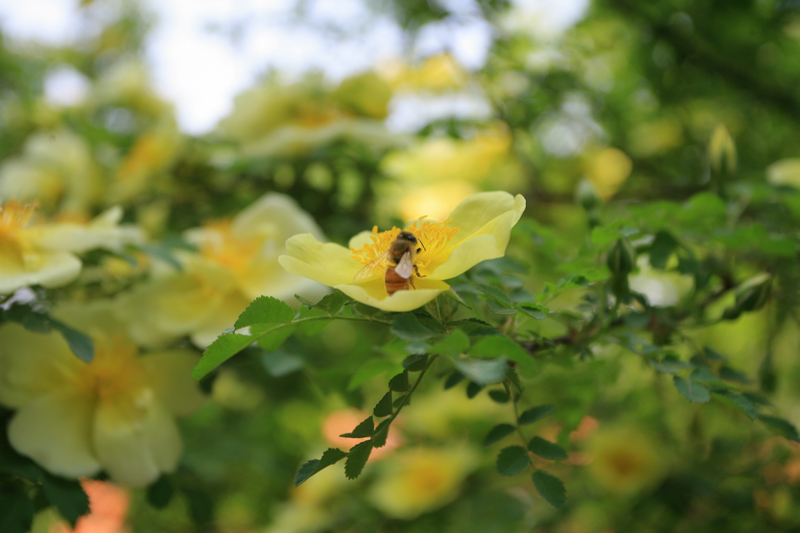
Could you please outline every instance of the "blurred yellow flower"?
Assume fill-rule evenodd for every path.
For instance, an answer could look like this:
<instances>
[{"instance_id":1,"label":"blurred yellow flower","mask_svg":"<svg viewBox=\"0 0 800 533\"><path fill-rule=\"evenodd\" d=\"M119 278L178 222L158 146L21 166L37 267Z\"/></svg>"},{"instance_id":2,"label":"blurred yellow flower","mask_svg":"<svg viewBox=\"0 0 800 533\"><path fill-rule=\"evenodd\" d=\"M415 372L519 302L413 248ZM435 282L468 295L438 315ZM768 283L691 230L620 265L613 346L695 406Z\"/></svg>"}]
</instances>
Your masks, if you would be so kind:
<instances>
[{"instance_id":1,"label":"blurred yellow flower","mask_svg":"<svg viewBox=\"0 0 800 533\"><path fill-rule=\"evenodd\" d=\"M124 59L116 63L103 73L97 82L92 93L93 99L96 104L105 105L110 104L127 106L152 116L160 116L171 111L171 105L159 98L152 88L149 74L146 67L142 61L135 59Z\"/></svg>"},{"instance_id":2,"label":"blurred yellow flower","mask_svg":"<svg viewBox=\"0 0 800 533\"><path fill-rule=\"evenodd\" d=\"M26 142L22 156L8 159L0 168L0 197L31 201L36 199L47 212L63 212L74 216L87 214L103 194L103 185L97 168L92 158L89 147L82 138L66 130L36 132Z\"/></svg>"},{"instance_id":3,"label":"blurred yellow flower","mask_svg":"<svg viewBox=\"0 0 800 533\"><path fill-rule=\"evenodd\" d=\"M468 80L466 72L450 54L443 53L431 56L426 59L416 68L410 68L405 63L398 61L390 62L384 65L381 72L393 87L398 89L427 90L436 92L461 89Z\"/></svg>"},{"instance_id":4,"label":"blurred yellow flower","mask_svg":"<svg viewBox=\"0 0 800 533\"><path fill-rule=\"evenodd\" d=\"M59 333L33 334L14 322L0 326L0 404L17 410L8 425L9 442L18 452L31 457L50 472L67 477L93 476L104 469L115 482L131 486L144 486L156 480L162 472L175 470L182 448L181 440L174 417L188 414L201 405L203 397L189 373L197 361L196 353L186 350L161 351L139 358L138 348L121 334L121 328L113 324L108 302L90 306L73 306L52 311L57 318L89 334L94 341L95 353L93 361L87 364L77 359Z\"/></svg>"},{"instance_id":5,"label":"blurred yellow flower","mask_svg":"<svg viewBox=\"0 0 800 533\"><path fill-rule=\"evenodd\" d=\"M225 329L232 326L238 316L252 300L264 294L292 302L296 293L310 297L321 296L323 289L319 284L285 272L278 264L277 257L286 250L284 244L289 237L305 231L319 239L324 237L313 219L285 195L270 192L230 220L213 221L200 228L188 230L185 234L186 240L198 247L199 253L177 252L176 257L182 266L181 272L165 266L154 269L152 280L120 298L117 313L130 327L130 334L140 345L155 346L188 334L199 347L208 346Z\"/></svg>"},{"instance_id":6,"label":"blurred yellow flower","mask_svg":"<svg viewBox=\"0 0 800 533\"><path fill-rule=\"evenodd\" d=\"M369 499L378 509L390 517L411 520L423 513L439 508L453 501L457 496L462 482L476 466L477 458L473 450L466 448L412 448L397 452L391 460L383 463L378 478L369 490Z\"/></svg>"},{"instance_id":7,"label":"blurred yellow flower","mask_svg":"<svg viewBox=\"0 0 800 533\"><path fill-rule=\"evenodd\" d=\"M618 493L633 493L650 487L660 479L665 472L666 462L663 453L645 432L630 427L601 429L589 442L588 452L593 458L589 468L596 481L610 491Z\"/></svg>"},{"instance_id":8,"label":"blurred yellow flower","mask_svg":"<svg viewBox=\"0 0 800 533\"><path fill-rule=\"evenodd\" d=\"M391 91L382 80L372 73L367 73L344 80L334 91L325 87L321 75L310 75L300 82L289 85L267 85L249 90L236 97L232 113L220 121L217 129L221 135L241 143L244 154L248 156L295 155L303 153L315 147L339 139L361 140L373 145L392 145L399 142L399 137L388 132L380 121L386 117Z\"/></svg>"},{"instance_id":9,"label":"blurred yellow flower","mask_svg":"<svg viewBox=\"0 0 800 533\"><path fill-rule=\"evenodd\" d=\"M633 167L631 159L621 150L609 147L598 151L592 154L587 158L585 172L587 177L596 188L603 200L607 200L614 195L631 172Z\"/></svg>"},{"instance_id":10,"label":"blurred yellow flower","mask_svg":"<svg viewBox=\"0 0 800 533\"><path fill-rule=\"evenodd\" d=\"M443 280L455 277L482 261L504 256L511 230L525 210L525 199L520 195L514 196L505 192L487 192L473 195L459 204L444 222L418 220L405 229L416 236L423 248L416 256L415 265L419 272L412 274L414 290L399 290L391 295L387 294L382 271L376 271L374 278L356 282L354 278L360 270L386 252L401 230L397 228L379 233L375 227L372 232L363 232L350 239L349 249L334 243L321 243L311 234L296 235L286 242L287 255L279 256L279 262L288 272L315 280L340 290L355 300L386 311L409 311L422 306L450 288Z\"/></svg>"},{"instance_id":11,"label":"blurred yellow flower","mask_svg":"<svg viewBox=\"0 0 800 533\"><path fill-rule=\"evenodd\" d=\"M171 117L162 121L158 126L140 136L130 150L117 171L114 182L110 186L108 193L108 202L113 203L130 201L142 195L152 188L155 178L163 177L179 152L183 140L174 121Z\"/></svg>"},{"instance_id":12,"label":"blurred yellow flower","mask_svg":"<svg viewBox=\"0 0 800 533\"><path fill-rule=\"evenodd\" d=\"M40 285L49 288L65 285L77 277L81 268L81 260L74 254L97 248L120 250L125 244L141 242L141 232L134 227L118 225L123 211L117 207L107 211L88 223L67 222L46 224L35 221L36 205L10 201L0 206L0 294L9 294L25 286Z\"/></svg>"},{"instance_id":13,"label":"blurred yellow flower","mask_svg":"<svg viewBox=\"0 0 800 533\"><path fill-rule=\"evenodd\" d=\"M800 189L800 158L788 158L779 160L767 167L766 173L768 182L774 185L785 185Z\"/></svg>"}]
</instances>

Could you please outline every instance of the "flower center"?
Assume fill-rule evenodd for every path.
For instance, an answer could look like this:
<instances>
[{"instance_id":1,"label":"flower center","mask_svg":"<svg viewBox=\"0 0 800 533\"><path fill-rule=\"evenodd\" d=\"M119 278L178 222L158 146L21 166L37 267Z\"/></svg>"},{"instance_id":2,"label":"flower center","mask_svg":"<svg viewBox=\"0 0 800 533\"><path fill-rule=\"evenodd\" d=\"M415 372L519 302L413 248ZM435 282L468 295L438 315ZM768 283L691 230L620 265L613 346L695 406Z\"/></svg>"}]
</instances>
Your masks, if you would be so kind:
<instances>
[{"instance_id":1,"label":"flower center","mask_svg":"<svg viewBox=\"0 0 800 533\"><path fill-rule=\"evenodd\" d=\"M31 219L38 208L38 203L21 203L14 201L10 201L0 207L0 254L6 260L21 266L27 270L35 269L40 261L38 255L34 253L33 246L26 237L23 230L28 227Z\"/></svg>"},{"instance_id":2,"label":"flower center","mask_svg":"<svg viewBox=\"0 0 800 533\"><path fill-rule=\"evenodd\" d=\"M257 238L243 239L234 235L231 229L231 222L226 220L208 222L205 226L208 231L204 233L203 240L200 244L201 255L207 259L225 267L233 273L241 275L249 268L265 244L263 239Z\"/></svg>"},{"instance_id":3,"label":"flower center","mask_svg":"<svg viewBox=\"0 0 800 533\"><path fill-rule=\"evenodd\" d=\"M404 231L412 233L418 240L420 251L416 254L415 264L421 272L425 272L426 268L438 257L446 250L451 239L458 232L460 228L447 226L450 219L439 222L425 221L423 217L407 227ZM361 263L367 265L386 252L402 230L395 227L388 231L380 232L374 226L370 237L373 242L364 244L361 248L357 250L351 247L352 257Z\"/></svg>"}]
</instances>

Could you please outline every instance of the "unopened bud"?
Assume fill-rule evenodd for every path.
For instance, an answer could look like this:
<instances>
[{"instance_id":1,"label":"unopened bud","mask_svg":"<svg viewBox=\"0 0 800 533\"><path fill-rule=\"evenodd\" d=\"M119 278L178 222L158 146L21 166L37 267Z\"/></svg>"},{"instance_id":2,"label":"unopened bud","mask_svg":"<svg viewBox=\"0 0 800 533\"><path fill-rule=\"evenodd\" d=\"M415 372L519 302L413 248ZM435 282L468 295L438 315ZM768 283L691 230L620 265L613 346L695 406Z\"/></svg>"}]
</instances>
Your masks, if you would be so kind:
<instances>
[{"instance_id":1,"label":"unopened bud","mask_svg":"<svg viewBox=\"0 0 800 533\"><path fill-rule=\"evenodd\" d=\"M636 262L636 254L629 242L624 236L616 241L608 253L607 260L607 265L612 274L616 277L621 276L626 276L634 270Z\"/></svg>"},{"instance_id":2,"label":"unopened bud","mask_svg":"<svg viewBox=\"0 0 800 533\"><path fill-rule=\"evenodd\" d=\"M713 171L719 173L724 171L728 174L735 174L737 163L737 155L734 142L725 125L719 124L715 129L711 137L708 148L711 167Z\"/></svg>"},{"instance_id":3,"label":"unopened bud","mask_svg":"<svg viewBox=\"0 0 800 533\"><path fill-rule=\"evenodd\" d=\"M723 314L723 318L730 319L736 318L743 312L754 311L763 307L767 302L771 294L772 286L772 278L769 274L763 273L750 279L741 285L736 291L735 302L733 306L726 309Z\"/></svg>"},{"instance_id":4,"label":"unopened bud","mask_svg":"<svg viewBox=\"0 0 800 533\"><path fill-rule=\"evenodd\" d=\"M587 212L591 212L602 206L603 201L595 185L591 181L584 177L577 185L575 195L577 201Z\"/></svg>"}]
</instances>

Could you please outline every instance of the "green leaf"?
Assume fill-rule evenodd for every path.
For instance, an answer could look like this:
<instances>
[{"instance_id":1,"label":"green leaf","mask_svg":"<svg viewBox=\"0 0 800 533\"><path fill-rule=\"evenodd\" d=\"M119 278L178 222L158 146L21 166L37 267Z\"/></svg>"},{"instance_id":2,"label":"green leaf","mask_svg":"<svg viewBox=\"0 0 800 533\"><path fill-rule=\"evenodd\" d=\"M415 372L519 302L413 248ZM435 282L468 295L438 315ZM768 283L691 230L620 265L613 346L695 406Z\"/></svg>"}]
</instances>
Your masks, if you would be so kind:
<instances>
[{"instance_id":1,"label":"green leaf","mask_svg":"<svg viewBox=\"0 0 800 533\"><path fill-rule=\"evenodd\" d=\"M458 371L454 371L456 372L451 373L445 381L444 385L444 389L447 390L455 386L462 381L466 377Z\"/></svg>"},{"instance_id":2,"label":"green leaf","mask_svg":"<svg viewBox=\"0 0 800 533\"><path fill-rule=\"evenodd\" d=\"M200 380L228 359L251 344L254 340L252 336L230 333L221 335L205 350L200 360L191 373L191 377L196 380Z\"/></svg>"},{"instance_id":3,"label":"green leaf","mask_svg":"<svg viewBox=\"0 0 800 533\"><path fill-rule=\"evenodd\" d=\"M266 323L275 324L284 324L292 321L295 315L295 311L286 303L276 298L269 296L261 296L257 298L241 313L234 326L237 329L256 324L262 324Z\"/></svg>"},{"instance_id":4,"label":"green leaf","mask_svg":"<svg viewBox=\"0 0 800 533\"><path fill-rule=\"evenodd\" d=\"M422 324L414 314L410 313L403 313L396 316L392 321L391 330L393 335L397 337L410 342L426 340L437 336L437 332Z\"/></svg>"},{"instance_id":5,"label":"green leaf","mask_svg":"<svg viewBox=\"0 0 800 533\"><path fill-rule=\"evenodd\" d=\"M398 374L391 378L389 382L389 386L390 390L398 392L404 392L409 390L408 370L406 370Z\"/></svg>"},{"instance_id":6,"label":"green leaf","mask_svg":"<svg viewBox=\"0 0 800 533\"><path fill-rule=\"evenodd\" d=\"M497 403L503 404L508 402L510 400L510 396L506 390L491 390L487 393L491 399Z\"/></svg>"},{"instance_id":7,"label":"green leaf","mask_svg":"<svg viewBox=\"0 0 800 533\"><path fill-rule=\"evenodd\" d=\"M522 374L530 376L536 374L538 366L533 357L511 339L503 335L494 335L481 338L469 351L468 355L473 358L482 358L493 359L504 358L516 362Z\"/></svg>"},{"instance_id":8,"label":"green leaf","mask_svg":"<svg viewBox=\"0 0 800 533\"><path fill-rule=\"evenodd\" d=\"M377 426L374 433L372 438L373 448L379 448L383 447L386 443L390 426L392 419L385 419Z\"/></svg>"},{"instance_id":9,"label":"green leaf","mask_svg":"<svg viewBox=\"0 0 800 533\"><path fill-rule=\"evenodd\" d=\"M514 305L513 304L510 299L503 291L496 287L491 285L485 284L478 284L477 286L480 291L489 296L495 299L500 303L506 304L508 306Z\"/></svg>"},{"instance_id":10,"label":"green leaf","mask_svg":"<svg viewBox=\"0 0 800 533\"><path fill-rule=\"evenodd\" d=\"M497 457L496 467L498 472L504 476L514 476L524 471L530 463L530 458L526 449L521 446L509 446L501 450Z\"/></svg>"},{"instance_id":11,"label":"green leaf","mask_svg":"<svg viewBox=\"0 0 800 533\"><path fill-rule=\"evenodd\" d=\"M28 532L32 524L35 511L33 503L21 489L11 491L11 487L7 487L0 491L0 530L4 533L24 533Z\"/></svg>"},{"instance_id":12,"label":"green leaf","mask_svg":"<svg viewBox=\"0 0 800 533\"><path fill-rule=\"evenodd\" d=\"M295 476L294 480L294 484L296 487L300 485L312 476L317 470L320 460L318 459L312 459L303 464L298 470Z\"/></svg>"},{"instance_id":13,"label":"green leaf","mask_svg":"<svg viewBox=\"0 0 800 533\"><path fill-rule=\"evenodd\" d=\"M93 360L94 354L94 350L93 343L90 337L66 325L61 322L51 318L51 324L54 329L58 330L66 341L72 352L82 361L89 363Z\"/></svg>"},{"instance_id":14,"label":"green leaf","mask_svg":"<svg viewBox=\"0 0 800 533\"><path fill-rule=\"evenodd\" d=\"M537 304L530 302L525 302L517 304L517 308L528 315L537 320L544 320L551 313L550 309L545 306Z\"/></svg>"},{"instance_id":15,"label":"green leaf","mask_svg":"<svg viewBox=\"0 0 800 533\"><path fill-rule=\"evenodd\" d=\"M489 310L493 313L501 315L513 315L517 314L518 310L512 305L504 303L492 298L487 298L486 303Z\"/></svg>"},{"instance_id":16,"label":"green leaf","mask_svg":"<svg viewBox=\"0 0 800 533\"><path fill-rule=\"evenodd\" d=\"M356 479L361 473L371 453L373 446L372 441L368 440L357 444L351 449L347 455L345 466L345 476L349 479Z\"/></svg>"},{"instance_id":17,"label":"green leaf","mask_svg":"<svg viewBox=\"0 0 800 533\"><path fill-rule=\"evenodd\" d=\"M719 391L714 393L714 396L722 400L726 403L739 410L753 420L759 415L753 403L747 398L741 394L734 391L723 390L725 391Z\"/></svg>"},{"instance_id":18,"label":"green leaf","mask_svg":"<svg viewBox=\"0 0 800 533\"><path fill-rule=\"evenodd\" d=\"M288 327L293 329L298 333L309 336L317 335L321 331L334 320L327 312L314 308L310 309L301 306L298 312L297 322L291 325L286 325L282 327Z\"/></svg>"},{"instance_id":19,"label":"green leaf","mask_svg":"<svg viewBox=\"0 0 800 533\"><path fill-rule=\"evenodd\" d=\"M211 498L205 491L189 487L180 487L187 499L189 508L189 516L194 524L200 526L207 526L212 521L213 517L214 502Z\"/></svg>"},{"instance_id":20,"label":"green leaf","mask_svg":"<svg viewBox=\"0 0 800 533\"><path fill-rule=\"evenodd\" d=\"M710 398L710 394L707 388L704 387L679 376L674 376L673 381L675 387L688 401L695 403L704 403L708 402Z\"/></svg>"},{"instance_id":21,"label":"green leaf","mask_svg":"<svg viewBox=\"0 0 800 533\"><path fill-rule=\"evenodd\" d=\"M702 367L696 369L691 373L690 378L692 381L700 383L718 383L721 381L719 377L714 374L710 369Z\"/></svg>"},{"instance_id":22,"label":"green leaf","mask_svg":"<svg viewBox=\"0 0 800 533\"><path fill-rule=\"evenodd\" d=\"M410 404L410 397L407 396L409 395L402 395L393 400L393 408L398 410L401 406Z\"/></svg>"},{"instance_id":23,"label":"green leaf","mask_svg":"<svg viewBox=\"0 0 800 533\"><path fill-rule=\"evenodd\" d=\"M393 413L392 406L392 396L391 391L388 391L376 405L373 411L373 415L377 417L382 417L389 416Z\"/></svg>"},{"instance_id":24,"label":"green leaf","mask_svg":"<svg viewBox=\"0 0 800 533\"><path fill-rule=\"evenodd\" d=\"M401 363L403 367L410 372L417 372L421 371L425 368L428 361L428 355L424 354L415 354L408 357Z\"/></svg>"},{"instance_id":25,"label":"green leaf","mask_svg":"<svg viewBox=\"0 0 800 533\"><path fill-rule=\"evenodd\" d=\"M668 231L662 230L657 232L651 245L649 261L651 266L659 270L664 270L670 257L678 246L677 240Z\"/></svg>"},{"instance_id":26,"label":"green leaf","mask_svg":"<svg viewBox=\"0 0 800 533\"><path fill-rule=\"evenodd\" d=\"M372 436L374 432L374 422L372 416L369 417L357 425L351 432L342 434L341 433L340 437L352 438L367 438Z\"/></svg>"},{"instance_id":27,"label":"green leaf","mask_svg":"<svg viewBox=\"0 0 800 533\"><path fill-rule=\"evenodd\" d=\"M89 513L89 500L87 495L77 480L70 480L46 473L42 478L42 486L45 496L50 503L55 506L63 517L74 527L77 520L81 516Z\"/></svg>"},{"instance_id":28,"label":"green leaf","mask_svg":"<svg viewBox=\"0 0 800 533\"><path fill-rule=\"evenodd\" d=\"M385 359L372 358L368 360L355 371L348 384L348 390L354 390L373 378L384 373L394 373L402 369L396 362Z\"/></svg>"},{"instance_id":29,"label":"green leaf","mask_svg":"<svg viewBox=\"0 0 800 533\"><path fill-rule=\"evenodd\" d=\"M467 398L471 399L475 397L483 390L484 386L474 382L470 381L467 387L466 392Z\"/></svg>"},{"instance_id":30,"label":"green leaf","mask_svg":"<svg viewBox=\"0 0 800 533\"><path fill-rule=\"evenodd\" d=\"M540 495L550 504L557 509L562 508L566 502L566 491L564 485L560 479L541 470L537 470L532 476L533 483Z\"/></svg>"},{"instance_id":31,"label":"green leaf","mask_svg":"<svg viewBox=\"0 0 800 533\"><path fill-rule=\"evenodd\" d=\"M286 353L281 351L270 353L262 355L262 362L268 373L273 377L281 377L292 373L301 370L303 366L303 359L296 355Z\"/></svg>"},{"instance_id":32,"label":"green leaf","mask_svg":"<svg viewBox=\"0 0 800 533\"><path fill-rule=\"evenodd\" d=\"M353 300L338 290L334 290L334 292L323 297L315 306L315 307L324 311L333 316L339 313L345 304Z\"/></svg>"},{"instance_id":33,"label":"green leaf","mask_svg":"<svg viewBox=\"0 0 800 533\"><path fill-rule=\"evenodd\" d=\"M505 379L507 364L506 359L484 360L477 360L472 359L468 360L455 360L454 362L457 369L464 375L474 382L480 385L486 385L501 382Z\"/></svg>"},{"instance_id":34,"label":"green leaf","mask_svg":"<svg viewBox=\"0 0 800 533\"><path fill-rule=\"evenodd\" d=\"M759 415L759 419L772 428L776 430L787 439L796 442L800 442L800 436L794 425L784 419L777 417L765 415Z\"/></svg>"},{"instance_id":35,"label":"green leaf","mask_svg":"<svg viewBox=\"0 0 800 533\"><path fill-rule=\"evenodd\" d=\"M751 378L745 374L728 366L722 366L719 370L719 377L726 381L730 381L745 384L749 384L753 382Z\"/></svg>"},{"instance_id":36,"label":"green leaf","mask_svg":"<svg viewBox=\"0 0 800 533\"><path fill-rule=\"evenodd\" d=\"M728 358L711 348L706 346L703 350L703 355L708 359L714 361L727 362Z\"/></svg>"},{"instance_id":37,"label":"green leaf","mask_svg":"<svg viewBox=\"0 0 800 533\"><path fill-rule=\"evenodd\" d=\"M546 417L555 412L555 407L551 404L545 404L528 409L519 416L519 423L522 425L533 423Z\"/></svg>"},{"instance_id":38,"label":"green leaf","mask_svg":"<svg viewBox=\"0 0 800 533\"><path fill-rule=\"evenodd\" d=\"M439 354L454 357L468 350L470 345L470 341L468 336L462 329L457 329L442 338L436 343L430 347L429 352L433 354Z\"/></svg>"},{"instance_id":39,"label":"green leaf","mask_svg":"<svg viewBox=\"0 0 800 533\"><path fill-rule=\"evenodd\" d=\"M529 442L528 449L535 454L543 458L553 460L563 460L568 458L567 452L560 446L554 443L548 441L540 437L536 436Z\"/></svg>"},{"instance_id":40,"label":"green leaf","mask_svg":"<svg viewBox=\"0 0 800 533\"><path fill-rule=\"evenodd\" d=\"M296 329L294 325L286 325L282 327L276 327L273 325L266 325L260 326L256 325L251 327L251 336L256 337L258 345L268 352L275 352ZM263 328L267 331L262 332Z\"/></svg>"},{"instance_id":41,"label":"green leaf","mask_svg":"<svg viewBox=\"0 0 800 533\"><path fill-rule=\"evenodd\" d=\"M174 487L167 476L162 474L156 481L147 487L146 494L147 500L155 509L164 509L170 502L174 494Z\"/></svg>"},{"instance_id":42,"label":"green leaf","mask_svg":"<svg viewBox=\"0 0 800 533\"><path fill-rule=\"evenodd\" d=\"M660 361L657 361L651 358L647 358L647 360L657 371L672 374L677 374L686 369L696 368L693 364L679 360L675 355L669 355Z\"/></svg>"},{"instance_id":43,"label":"green leaf","mask_svg":"<svg viewBox=\"0 0 800 533\"><path fill-rule=\"evenodd\" d=\"M488 447L500 441L512 433L516 430L515 426L507 423L502 423L495 426L489 431L484 439L483 444L484 447Z\"/></svg>"}]
</instances>

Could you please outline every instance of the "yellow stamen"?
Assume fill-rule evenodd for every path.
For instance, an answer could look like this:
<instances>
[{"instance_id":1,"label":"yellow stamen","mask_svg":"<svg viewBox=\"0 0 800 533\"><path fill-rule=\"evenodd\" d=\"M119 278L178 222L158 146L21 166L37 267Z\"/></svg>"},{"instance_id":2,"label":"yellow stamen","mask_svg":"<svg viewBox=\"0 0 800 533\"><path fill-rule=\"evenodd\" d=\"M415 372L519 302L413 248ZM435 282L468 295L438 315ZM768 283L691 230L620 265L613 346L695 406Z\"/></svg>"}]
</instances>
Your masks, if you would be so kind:
<instances>
[{"instance_id":1,"label":"yellow stamen","mask_svg":"<svg viewBox=\"0 0 800 533\"><path fill-rule=\"evenodd\" d=\"M25 235L24 229L28 227L31 220L39 206L38 202L22 203L12 200L0 206L0 255L9 260L20 265L27 270L33 270L38 268L40 257L34 252L33 247Z\"/></svg>"},{"instance_id":2,"label":"yellow stamen","mask_svg":"<svg viewBox=\"0 0 800 533\"><path fill-rule=\"evenodd\" d=\"M412 233L418 239L420 251L416 256L415 264L419 270L424 272L427 266L439 255L446 250L451 239L459 230L459 228L447 226L451 219L440 222L424 221L424 216L403 230ZM370 237L373 242L364 244L361 248L357 250L351 247L352 257L364 265L368 264L387 251L401 230L396 227L384 232L378 232L377 226L374 226Z\"/></svg>"},{"instance_id":3,"label":"yellow stamen","mask_svg":"<svg viewBox=\"0 0 800 533\"><path fill-rule=\"evenodd\" d=\"M200 246L201 255L207 259L217 263L238 274L243 274L250 266L262 248L264 243L262 239L253 238L249 239L242 239L233 234L230 220L220 220L207 223L204 227L210 230L208 236Z\"/></svg>"}]
</instances>

